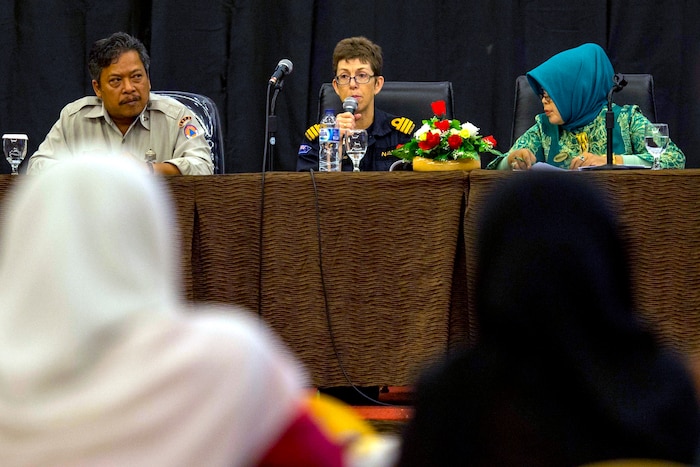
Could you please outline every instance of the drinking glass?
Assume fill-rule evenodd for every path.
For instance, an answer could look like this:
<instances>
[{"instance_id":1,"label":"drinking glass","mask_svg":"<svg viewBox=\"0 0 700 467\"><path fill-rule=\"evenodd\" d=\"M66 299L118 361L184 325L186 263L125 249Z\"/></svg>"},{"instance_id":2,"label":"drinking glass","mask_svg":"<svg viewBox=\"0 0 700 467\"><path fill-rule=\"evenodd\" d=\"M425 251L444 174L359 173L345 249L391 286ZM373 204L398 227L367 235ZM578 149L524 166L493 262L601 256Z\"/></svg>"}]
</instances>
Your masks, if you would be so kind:
<instances>
[{"instance_id":1,"label":"drinking glass","mask_svg":"<svg viewBox=\"0 0 700 467\"><path fill-rule=\"evenodd\" d=\"M661 170L660 158L667 146L669 141L669 136L668 125L663 123L647 123L645 127L645 145L648 152L653 155L654 161L652 166L652 170Z\"/></svg>"},{"instance_id":2,"label":"drinking glass","mask_svg":"<svg viewBox=\"0 0 700 467\"><path fill-rule=\"evenodd\" d=\"M367 150L368 144L368 135L366 130L352 129L354 130L347 130L345 135L344 146L345 151L352 161L353 165L353 172L359 172L360 170L359 165Z\"/></svg>"},{"instance_id":3,"label":"drinking glass","mask_svg":"<svg viewBox=\"0 0 700 467\"><path fill-rule=\"evenodd\" d=\"M12 171L12 175L18 175L18 168L25 157L27 152L27 148L28 136L25 134L5 134L2 136L3 140L3 149L5 156L11 167Z\"/></svg>"}]
</instances>

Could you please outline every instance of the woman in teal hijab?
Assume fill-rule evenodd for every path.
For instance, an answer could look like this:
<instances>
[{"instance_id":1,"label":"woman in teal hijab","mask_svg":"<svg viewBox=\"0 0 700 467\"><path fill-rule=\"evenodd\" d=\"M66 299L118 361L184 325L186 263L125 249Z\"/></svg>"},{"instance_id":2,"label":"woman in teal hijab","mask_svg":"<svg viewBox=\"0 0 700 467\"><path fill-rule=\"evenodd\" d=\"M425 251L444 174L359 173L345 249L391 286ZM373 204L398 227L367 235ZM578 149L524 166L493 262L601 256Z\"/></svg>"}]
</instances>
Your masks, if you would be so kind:
<instances>
[{"instance_id":1,"label":"woman in teal hijab","mask_svg":"<svg viewBox=\"0 0 700 467\"><path fill-rule=\"evenodd\" d=\"M536 162L543 162L565 169L577 169L581 167L607 164L607 131L605 125L605 116L607 109L607 94L613 83L614 69L604 50L596 44L589 43L558 53L526 74L534 93L541 97L544 113L536 116L534 125L518 138L509 152L491 162L487 168L528 170ZM644 142L644 127L649 121L636 105L619 106L613 103L614 122L613 135L614 164L651 166L654 158L647 152ZM685 155L672 141L661 157L661 168L685 168Z\"/></svg>"}]
</instances>

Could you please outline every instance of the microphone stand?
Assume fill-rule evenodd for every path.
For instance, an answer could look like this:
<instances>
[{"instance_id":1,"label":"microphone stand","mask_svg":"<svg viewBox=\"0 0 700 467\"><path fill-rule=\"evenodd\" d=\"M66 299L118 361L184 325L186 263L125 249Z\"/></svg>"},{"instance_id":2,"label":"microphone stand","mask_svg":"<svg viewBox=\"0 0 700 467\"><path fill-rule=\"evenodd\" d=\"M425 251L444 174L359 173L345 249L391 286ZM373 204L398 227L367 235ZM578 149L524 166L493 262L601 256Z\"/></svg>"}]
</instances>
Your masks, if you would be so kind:
<instances>
[{"instance_id":1,"label":"microphone stand","mask_svg":"<svg viewBox=\"0 0 700 467\"><path fill-rule=\"evenodd\" d=\"M627 84L623 74L619 73L616 73L613 78L614 84L607 95L607 108L605 117L606 129L606 142L607 144L606 165L590 167L589 170L629 170L629 167L622 165L615 165L613 157L613 140L614 114L612 108L612 99L613 93L621 91Z\"/></svg>"},{"instance_id":2,"label":"microphone stand","mask_svg":"<svg viewBox=\"0 0 700 467\"><path fill-rule=\"evenodd\" d=\"M262 171L273 171L274 167L274 150L276 143L276 134L278 127L277 117L275 113L276 100L282 86L282 82L280 80L278 83L268 85L266 102L265 145ZM271 100L270 98L270 91L272 87L274 90Z\"/></svg>"}]
</instances>

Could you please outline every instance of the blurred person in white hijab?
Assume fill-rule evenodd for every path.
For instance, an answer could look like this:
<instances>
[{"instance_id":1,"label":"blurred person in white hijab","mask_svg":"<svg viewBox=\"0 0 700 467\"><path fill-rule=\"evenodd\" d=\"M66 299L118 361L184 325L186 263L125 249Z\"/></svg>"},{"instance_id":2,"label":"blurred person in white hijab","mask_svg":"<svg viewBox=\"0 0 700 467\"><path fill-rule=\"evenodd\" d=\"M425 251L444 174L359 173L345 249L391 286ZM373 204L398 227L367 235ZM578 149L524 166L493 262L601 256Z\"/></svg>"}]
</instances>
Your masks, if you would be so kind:
<instances>
[{"instance_id":1,"label":"blurred person in white hijab","mask_svg":"<svg viewBox=\"0 0 700 467\"><path fill-rule=\"evenodd\" d=\"M0 246L0 443L0 466L246 466L273 465L271 459L287 459L283 465L341 465L340 449L314 422L305 404L308 384L303 370L277 340L251 313L231 308L185 307L180 296L176 228L165 189L140 166L126 158L101 158L78 158L18 182L7 204Z\"/></svg>"}]
</instances>

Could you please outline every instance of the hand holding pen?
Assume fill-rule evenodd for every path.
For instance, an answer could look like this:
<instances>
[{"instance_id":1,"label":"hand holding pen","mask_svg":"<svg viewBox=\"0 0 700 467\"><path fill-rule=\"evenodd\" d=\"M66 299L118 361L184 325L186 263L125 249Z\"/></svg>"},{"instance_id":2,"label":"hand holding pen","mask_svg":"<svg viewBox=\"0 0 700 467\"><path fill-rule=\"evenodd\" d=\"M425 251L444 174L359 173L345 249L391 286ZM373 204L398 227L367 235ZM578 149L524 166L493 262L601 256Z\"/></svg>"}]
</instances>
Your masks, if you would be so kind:
<instances>
[{"instance_id":1,"label":"hand holding pen","mask_svg":"<svg viewBox=\"0 0 700 467\"><path fill-rule=\"evenodd\" d=\"M519 149L512 152L508 155L508 163L512 170L529 170L536 161L536 157L529 149L523 148L524 149Z\"/></svg>"}]
</instances>

